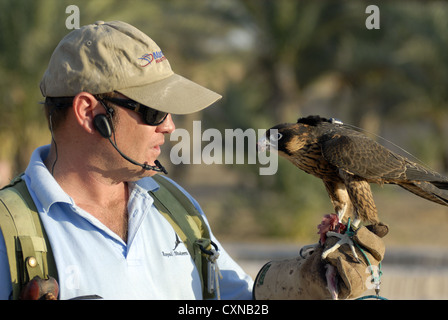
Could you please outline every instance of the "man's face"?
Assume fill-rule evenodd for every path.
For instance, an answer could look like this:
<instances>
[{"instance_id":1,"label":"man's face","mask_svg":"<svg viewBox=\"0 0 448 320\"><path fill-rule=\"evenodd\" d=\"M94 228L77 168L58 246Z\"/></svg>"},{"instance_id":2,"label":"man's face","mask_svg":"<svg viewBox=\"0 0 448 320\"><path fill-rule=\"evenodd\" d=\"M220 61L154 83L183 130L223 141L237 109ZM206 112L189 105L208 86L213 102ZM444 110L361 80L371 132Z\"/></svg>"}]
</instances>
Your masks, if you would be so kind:
<instances>
[{"instance_id":1,"label":"man's face","mask_svg":"<svg viewBox=\"0 0 448 320\"><path fill-rule=\"evenodd\" d=\"M165 135L174 131L175 127L171 116L169 113L164 122L156 126L147 125L142 119L140 114L134 111L119 107L116 110L118 118L118 123L115 127L115 137L118 148L128 157L140 163L154 166L154 162L159 156L161 151L160 147L165 143ZM122 158L118 165L125 166L130 170L137 173L136 180L146 176L152 176L156 172L152 170L145 170L136 165L129 162ZM114 150L115 153L119 154Z\"/></svg>"}]
</instances>

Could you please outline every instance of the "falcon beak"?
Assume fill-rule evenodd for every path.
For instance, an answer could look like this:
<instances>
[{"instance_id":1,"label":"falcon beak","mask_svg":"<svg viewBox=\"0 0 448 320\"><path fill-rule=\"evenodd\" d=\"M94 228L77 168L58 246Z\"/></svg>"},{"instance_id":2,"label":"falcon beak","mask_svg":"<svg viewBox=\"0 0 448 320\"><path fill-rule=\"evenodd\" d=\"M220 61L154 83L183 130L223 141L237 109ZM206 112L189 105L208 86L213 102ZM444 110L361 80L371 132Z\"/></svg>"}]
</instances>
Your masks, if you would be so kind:
<instances>
[{"instance_id":1,"label":"falcon beak","mask_svg":"<svg viewBox=\"0 0 448 320\"><path fill-rule=\"evenodd\" d=\"M265 134L257 141L257 152L260 153L264 152L270 149L270 143Z\"/></svg>"},{"instance_id":2,"label":"falcon beak","mask_svg":"<svg viewBox=\"0 0 448 320\"><path fill-rule=\"evenodd\" d=\"M273 129L271 128L263 134L263 136L258 140L257 145L257 152L260 153L266 151L278 151L278 141L282 138L282 134L278 132L278 129Z\"/></svg>"},{"instance_id":3,"label":"falcon beak","mask_svg":"<svg viewBox=\"0 0 448 320\"><path fill-rule=\"evenodd\" d=\"M264 135L259 139L257 143L257 152L259 153L267 151L277 151L278 149L278 143L277 141L273 141L273 142Z\"/></svg>"}]
</instances>

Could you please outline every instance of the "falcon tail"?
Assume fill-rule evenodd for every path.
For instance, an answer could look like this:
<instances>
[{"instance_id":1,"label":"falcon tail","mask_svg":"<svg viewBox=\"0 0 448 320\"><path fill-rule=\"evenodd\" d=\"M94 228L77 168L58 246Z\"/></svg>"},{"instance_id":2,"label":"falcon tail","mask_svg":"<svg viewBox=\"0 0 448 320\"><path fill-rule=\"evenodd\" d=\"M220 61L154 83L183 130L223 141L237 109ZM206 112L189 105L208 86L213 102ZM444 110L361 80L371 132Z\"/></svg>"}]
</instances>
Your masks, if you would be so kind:
<instances>
[{"instance_id":1,"label":"falcon tail","mask_svg":"<svg viewBox=\"0 0 448 320\"><path fill-rule=\"evenodd\" d=\"M416 181L413 182L406 183L404 184L400 184L401 187L423 198L434 202L443 205L448 206L448 182L436 182Z\"/></svg>"}]
</instances>

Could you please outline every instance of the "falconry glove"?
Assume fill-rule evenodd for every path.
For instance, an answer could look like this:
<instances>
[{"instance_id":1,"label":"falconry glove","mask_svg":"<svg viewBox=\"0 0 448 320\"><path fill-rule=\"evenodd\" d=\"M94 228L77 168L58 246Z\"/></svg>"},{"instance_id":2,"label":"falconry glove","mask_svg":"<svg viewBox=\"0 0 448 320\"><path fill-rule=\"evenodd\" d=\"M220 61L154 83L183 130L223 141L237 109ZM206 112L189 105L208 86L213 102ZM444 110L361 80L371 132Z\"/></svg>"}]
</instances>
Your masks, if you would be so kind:
<instances>
[{"instance_id":1,"label":"falconry glove","mask_svg":"<svg viewBox=\"0 0 448 320\"><path fill-rule=\"evenodd\" d=\"M329 236L323 245L318 244L312 253L305 257L300 256L296 258L279 261L272 261L263 266L256 278L253 291L254 298L259 300L280 299L286 300L311 299L352 299L360 296L368 289L375 289L379 283L378 266L384 257L385 247L383 240L365 227L360 227L353 235L356 250L360 261L356 260L348 244L342 245L322 260L322 253L339 241L339 238Z\"/></svg>"}]
</instances>

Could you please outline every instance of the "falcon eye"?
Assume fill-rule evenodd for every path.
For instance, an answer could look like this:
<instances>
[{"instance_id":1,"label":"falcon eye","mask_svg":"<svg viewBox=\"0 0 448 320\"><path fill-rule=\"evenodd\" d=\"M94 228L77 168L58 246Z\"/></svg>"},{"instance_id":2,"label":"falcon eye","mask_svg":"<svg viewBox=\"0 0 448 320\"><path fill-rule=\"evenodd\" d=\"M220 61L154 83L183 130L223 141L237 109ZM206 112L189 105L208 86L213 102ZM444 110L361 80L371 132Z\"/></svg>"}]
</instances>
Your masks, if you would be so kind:
<instances>
[{"instance_id":1,"label":"falcon eye","mask_svg":"<svg viewBox=\"0 0 448 320\"><path fill-rule=\"evenodd\" d=\"M281 139L282 138L282 134L278 132L274 133L272 133L269 138L270 141L277 141Z\"/></svg>"}]
</instances>

